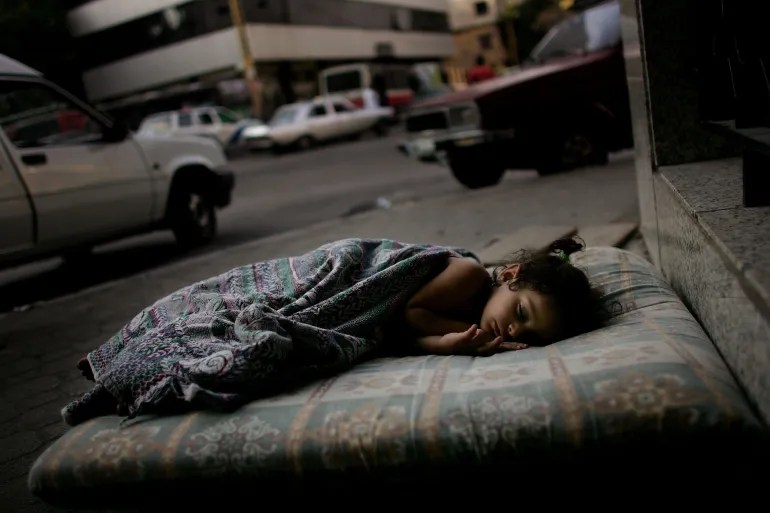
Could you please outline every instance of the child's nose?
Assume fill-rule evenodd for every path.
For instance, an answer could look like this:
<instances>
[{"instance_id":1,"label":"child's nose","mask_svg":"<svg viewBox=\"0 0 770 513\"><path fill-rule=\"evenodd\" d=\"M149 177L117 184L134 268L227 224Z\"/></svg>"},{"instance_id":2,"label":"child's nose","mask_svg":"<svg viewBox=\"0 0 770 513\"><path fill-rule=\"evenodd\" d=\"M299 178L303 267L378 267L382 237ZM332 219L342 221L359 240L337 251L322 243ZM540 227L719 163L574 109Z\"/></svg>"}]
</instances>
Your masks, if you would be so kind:
<instances>
[{"instance_id":1,"label":"child's nose","mask_svg":"<svg viewBox=\"0 0 770 513\"><path fill-rule=\"evenodd\" d=\"M512 323L508 325L508 329L507 330L508 334L511 338L515 338L518 333L518 331L517 326Z\"/></svg>"}]
</instances>

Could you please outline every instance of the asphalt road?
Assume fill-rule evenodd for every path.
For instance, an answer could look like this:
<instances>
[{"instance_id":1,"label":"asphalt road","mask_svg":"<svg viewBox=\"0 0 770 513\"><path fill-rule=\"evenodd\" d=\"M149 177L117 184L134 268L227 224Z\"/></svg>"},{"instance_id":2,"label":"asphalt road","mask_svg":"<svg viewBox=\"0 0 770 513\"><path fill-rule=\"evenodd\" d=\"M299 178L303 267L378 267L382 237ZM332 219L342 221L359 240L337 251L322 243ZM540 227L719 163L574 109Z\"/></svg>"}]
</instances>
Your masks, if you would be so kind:
<instances>
[{"instance_id":1,"label":"asphalt road","mask_svg":"<svg viewBox=\"0 0 770 513\"><path fill-rule=\"evenodd\" d=\"M219 212L219 235L211 245L184 253L178 249L170 232L159 232L130 238L96 248L92 256L76 265L66 265L58 258L0 271L0 311L26 307L35 302L51 299L178 260L326 220L394 203L449 193L460 193L465 189L450 176L448 170L436 164L424 164L408 159L396 151L399 133L383 138L370 137L354 142L342 142L312 149L306 152L275 156L268 154L238 156L230 161L236 173L236 187L231 205Z\"/></svg>"}]
</instances>

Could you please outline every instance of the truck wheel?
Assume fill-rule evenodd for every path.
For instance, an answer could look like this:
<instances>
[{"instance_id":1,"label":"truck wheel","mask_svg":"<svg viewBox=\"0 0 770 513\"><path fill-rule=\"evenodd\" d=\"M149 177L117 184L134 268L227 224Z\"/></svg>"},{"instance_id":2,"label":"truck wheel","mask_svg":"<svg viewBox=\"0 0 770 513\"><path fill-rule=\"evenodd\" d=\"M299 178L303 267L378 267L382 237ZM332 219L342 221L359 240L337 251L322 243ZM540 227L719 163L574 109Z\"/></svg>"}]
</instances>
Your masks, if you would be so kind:
<instances>
[{"instance_id":1,"label":"truck wheel","mask_svg":"<svg viewBox=\"0 0 770 513\"><path fill-rule=\"evenodd\" d=\"M169 215L171 227L178 244L184 248L190 248L200 246L209 242L215 237L217 228L215 208L210 198L206 193L202 185L188 182L179 186L172 194Z\"/></svg>"},{"instance_id":2,"label":"truck wheel","mask_svg":"<svg viewBox=\"0 0 770 513\"><path fill-rule=\"evenodd\" d=\"M537 169L538 173L542 175L551 174L593 164L606 164L608 160L608 152L604 143L598 132L590 127L574 127L573 129L563 133L545 153Z\"/></svg>"},{"instance_id":3,"label":"truck wheel","mask_svg":"<svg viewBox=\"0 0 770 513\"><path fill-rule=\"evenodd\" d=\"M484 155L481 151L475 151L473 152L449 152L448 157L450 169L453 175L461 184L470 189L474 189L492 186L499 183L505 171L504 167L494 159Z\"/></svg>"}]
</instances>

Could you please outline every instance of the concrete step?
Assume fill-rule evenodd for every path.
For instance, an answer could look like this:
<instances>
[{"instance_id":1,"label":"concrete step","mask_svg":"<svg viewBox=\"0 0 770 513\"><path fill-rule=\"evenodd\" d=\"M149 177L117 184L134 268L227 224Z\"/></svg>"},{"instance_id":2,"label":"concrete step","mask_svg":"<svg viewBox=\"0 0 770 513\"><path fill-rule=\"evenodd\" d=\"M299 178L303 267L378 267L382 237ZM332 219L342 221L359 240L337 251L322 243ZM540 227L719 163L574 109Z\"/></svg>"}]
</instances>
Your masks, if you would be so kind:
<instances>
[{"instance_id":1,"label":"concrete step","mask_svg":"<svg viewBox=\"0 0 770 513\"><path fill-rule=\"evenodd\" d=\"M490 267L510 262L511 254L522 248L536 250L545 248L556 239L576 235L584 241L587 247L600 246L609 246L620 247L631 238L637 228L636 223L608 223L599 225L588 225L581 227L562 225L532 225L523 227L514 232L496 237L485 246L476 252L484 266Z\"/></svg>"}]
</instances>

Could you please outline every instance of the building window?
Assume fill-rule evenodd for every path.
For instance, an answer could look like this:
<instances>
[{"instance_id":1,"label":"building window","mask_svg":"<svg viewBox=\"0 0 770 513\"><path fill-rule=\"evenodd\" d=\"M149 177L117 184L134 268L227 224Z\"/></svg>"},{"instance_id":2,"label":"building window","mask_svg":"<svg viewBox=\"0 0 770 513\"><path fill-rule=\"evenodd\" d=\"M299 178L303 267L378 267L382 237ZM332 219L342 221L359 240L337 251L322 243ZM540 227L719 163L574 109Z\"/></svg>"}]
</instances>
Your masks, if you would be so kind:
<instances>
[{"instance_id":1,"label":"building window","mask_svg":"<svg viewBox=\"0 0 770 513\"><path fill-rule=\"evenodd\" d=\"M79 52L85 69L92 69L105 64L232 27L227 0L198 0L188 2L88 34L78 39ZM444 12L407 8L384 4L343 0L292 0L272 1L242 0L244 22L264 24L283 24L331 27L347 27L372 30L389 30L449 33L448 15Z\"/></svg>"},{"instance_id":2,"label":"building window","mask_svg":"<svg viewBox=\"0 0 770 513\"><path fill-rule=\"evenodd\" d=\"M489 11L489 7L487 2L485 1L479 1L475 2L475 12L477 16L482 16L487 15Z\"/></svg>"},{"instance_id":3,"label":"building window","mask_svg":"<svg viewBox=\"0 0 770 513\"><path fill-rule=\"evenodd\" d=\"M392 28L395 30L401 30L406 31L411 30L411 10L404 8L396 8L392 13Z\"/></svg>"},{"instance_id":4,"label":"building window","mask_svg":"<svg viewBox=\"0 0 770 513\"><path fill-rule=\"evenodd\" d=\"M487 33L486 33L479 36L479 44L482 50L491 50L492 48L492 39L491 34Z\"/></svg>"}]
</instances>

